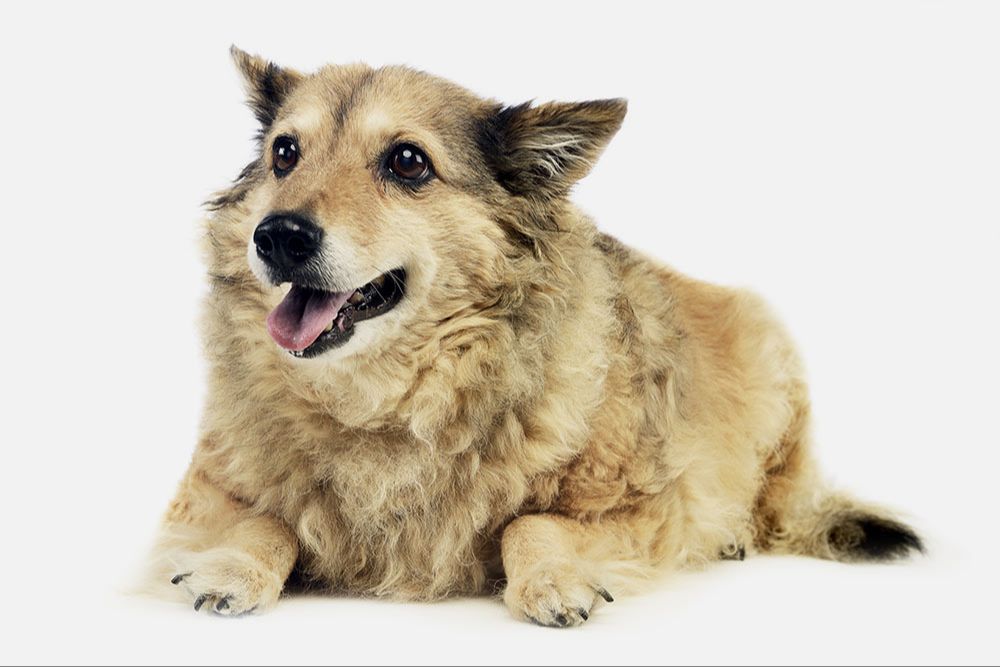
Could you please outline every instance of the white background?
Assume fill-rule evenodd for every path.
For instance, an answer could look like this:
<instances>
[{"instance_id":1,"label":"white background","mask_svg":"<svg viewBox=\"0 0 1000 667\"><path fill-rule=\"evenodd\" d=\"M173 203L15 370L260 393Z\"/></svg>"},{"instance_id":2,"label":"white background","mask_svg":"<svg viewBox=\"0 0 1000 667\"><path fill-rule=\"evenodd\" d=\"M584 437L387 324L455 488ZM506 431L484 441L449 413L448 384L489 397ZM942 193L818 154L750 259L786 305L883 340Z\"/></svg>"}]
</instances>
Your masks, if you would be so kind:
<instances>
[{"instance_id":1,"label":"white background","mask_svg":"<svg viewBox=\"0 0 1000 667\"><path fill-rule=\"evenodd\" d=\"M803 663L997 662L998 578L997 288L1000 283L1000 9L997 4L952 2L583 3L511 2L437 4L411 3L124 3L119 5L4 3L0 9L2 156L0 160L2 309L2 453L0 463L1 662L364 663ZM581 630L554 631L517 623L493 600L460 600L431 606L325 598L285 601L270 616L232 621L122 595L194 446L204 388L196 319L203 283L197 240L201 201L232 178L251 155L254 126L226 51L231 43L305 70L327 62L410 63L507 102L627 96L632 106L624 128L576 198L604 229L700 278L756 288L773 303L801 344L814 388L820 457L832 479L867 498L903 508L929 539L931 557L897 567L853 567L796 559L763 558L670 578L650 593L605 607Z\"/></svg>"}]
</instances>

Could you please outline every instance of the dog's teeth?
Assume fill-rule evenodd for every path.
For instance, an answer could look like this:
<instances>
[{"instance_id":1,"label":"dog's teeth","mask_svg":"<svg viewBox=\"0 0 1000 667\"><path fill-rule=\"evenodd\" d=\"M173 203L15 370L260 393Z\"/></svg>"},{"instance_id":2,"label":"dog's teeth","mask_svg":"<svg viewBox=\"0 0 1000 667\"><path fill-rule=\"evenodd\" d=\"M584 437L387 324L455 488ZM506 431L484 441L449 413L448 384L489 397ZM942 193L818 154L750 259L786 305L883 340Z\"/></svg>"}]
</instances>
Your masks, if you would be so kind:
<instances>
[{"instance_id":1,"label":"dog's teeth","mask_svg":"<svg viewBox=\"0 0 1000 667\"><path fill-rule=\"evenodd\" d=\"M357 306L363 303L364 299L360 292L361 291L355 291L349 299L348 302L353 305Z\"/></svg>"},{"instance_id":2,"label":"dog's teeth","mask_svg":"<svg viewBox=\"0 0 1000 667\"><path fill-rule=\"evenodd\" d=\"M381 287L384 283L386 278L385 274L383 274L371 282L377 287Z\"/></svg>"},{"instance_id":3,"label":"dog's teeth","mask_svg":"<svg viewBox=\"0 0 1000 667\"><path fill-rule=\"evenodd\" d=\"M336 321L332 322L325 328L324 332L328 332L332 331L334 327L335 322Z\"/></svg>"}]
</instances>

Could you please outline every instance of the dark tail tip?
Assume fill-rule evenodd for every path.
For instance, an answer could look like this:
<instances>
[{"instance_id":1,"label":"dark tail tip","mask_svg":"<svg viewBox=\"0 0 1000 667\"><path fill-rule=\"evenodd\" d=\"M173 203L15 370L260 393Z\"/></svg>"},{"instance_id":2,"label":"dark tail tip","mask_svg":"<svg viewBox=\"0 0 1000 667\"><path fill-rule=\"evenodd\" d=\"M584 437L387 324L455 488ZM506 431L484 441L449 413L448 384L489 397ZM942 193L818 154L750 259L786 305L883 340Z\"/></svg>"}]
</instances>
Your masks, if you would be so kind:
<instances>
[{"instance_id":1,"label":"dark tail tip","mask_svg":"<svg viewBox=\"0 0 1000 667\"><path fill-rule=\"evenodd\" d=\"M827 534L828 543L835 554L841 559L855 561L889 561L905 558L914 553L925 553L924 545L921 539L910 527L892 520L872 515L852 514L840 516Z\"/></svg>"}]
</instances>

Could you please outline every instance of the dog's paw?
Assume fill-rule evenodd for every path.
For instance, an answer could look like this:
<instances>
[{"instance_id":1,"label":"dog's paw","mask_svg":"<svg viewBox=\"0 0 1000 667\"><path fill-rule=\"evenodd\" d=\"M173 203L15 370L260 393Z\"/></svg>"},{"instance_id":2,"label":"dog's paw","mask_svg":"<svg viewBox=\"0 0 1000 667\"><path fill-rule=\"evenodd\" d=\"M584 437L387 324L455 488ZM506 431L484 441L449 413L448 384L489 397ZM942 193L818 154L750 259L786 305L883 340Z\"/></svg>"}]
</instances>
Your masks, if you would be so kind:
<instances>
[{"instance_id":1,"label":"dog's paw","mask_svg":"<svg viewBox=\"0 0 1000 667\"><path fill-rule=\"evenodd\" d=\"M192 555L177 565L178 572L171 578L171 583L187 592L196 611L208 610L219 615L237 616L267 609L276 603L284 583L279 576L267 570L248 554L232 549L218 549Z\"/></svg>"},{"instance_id":2,"label":"dog's paw","mask_svg":"<svg viewBox=\"0 0 1000 667\"><path fill-rule=\"evenodd\" d=\"M531 621L543 626L562 628L581 625L588 620L598 600L603 598L607 602L613 602L612 596L598 583L593 581L582 572L568 564L561 566L548 566L536 569L528 575L510 580L504 593L504 601L510 611L519 618Z\"/></svg>"}]
</instances>

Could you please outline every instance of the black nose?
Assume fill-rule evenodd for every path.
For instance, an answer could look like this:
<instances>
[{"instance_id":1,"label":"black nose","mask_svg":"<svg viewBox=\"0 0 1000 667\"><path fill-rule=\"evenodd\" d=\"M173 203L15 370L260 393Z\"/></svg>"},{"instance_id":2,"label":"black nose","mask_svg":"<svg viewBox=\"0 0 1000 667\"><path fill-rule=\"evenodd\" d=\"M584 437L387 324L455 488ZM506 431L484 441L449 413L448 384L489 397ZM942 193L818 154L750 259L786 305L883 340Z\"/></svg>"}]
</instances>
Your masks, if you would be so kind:
<instances>
[{"instance_id":1,"label":"black nose","mask_svg":"<svg viewBox=\"0 0 1000 667\"><path fill-rule=\"evenodd\" d=\"M300 216L287 214L270 215L262 221L255 230L253 237L258 256L268 264L279 269L293 269L301 266L318 253L323 235L322 229L310 221Z\"/></svg>"}]
</instances>

